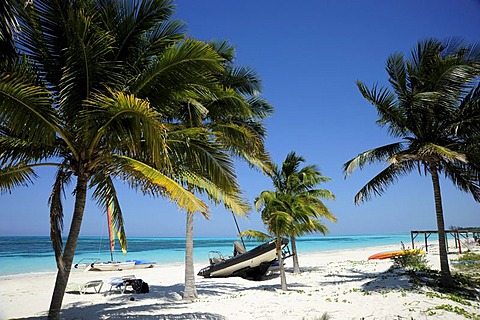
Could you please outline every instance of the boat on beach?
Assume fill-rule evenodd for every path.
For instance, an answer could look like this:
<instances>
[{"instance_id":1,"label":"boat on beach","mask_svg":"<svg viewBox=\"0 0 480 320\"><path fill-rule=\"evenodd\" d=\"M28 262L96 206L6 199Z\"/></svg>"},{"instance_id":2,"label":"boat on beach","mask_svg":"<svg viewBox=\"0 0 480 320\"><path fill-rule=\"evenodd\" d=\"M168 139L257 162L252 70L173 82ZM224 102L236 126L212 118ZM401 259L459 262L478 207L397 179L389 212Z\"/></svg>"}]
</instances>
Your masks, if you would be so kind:
<instances>
[{"instance_id":1,"label":"boat on beach","mask_svg":"<svg viewBox=\"0 0 480 320\"><path fill-rule=\"evenodd\" d=\"M135 261L125 262L105 261L107 262L96 262L91 264L87 271L118 271L134 269L135 265Z\"/></svg>"},{"instance_id":2,"label":"boat on beach","mask_svg":"<svg viewBox=\"0 0 480 320\"><path fill-rule=\"evenodd\" d=\"M83 269L86 271L118 271L136 269L143 269L150 268L154 266L155 262L144 260L126 260L125 262L115 261L113 255L115 248L115 237L112 214L113 210L113 203L107 206L108 232L109 230L109 242L111 261L102 261L99 259L95 259L87 258L83 259L73 266L76 268ZM126 254L126 250L122 249L123 253ZM91 260L88 262L86 261Z\"/></svg>"},{"instance_id":3,"label":"boat on beach","mask_svg":"<svg viewBox=\"0 0 480 320\"><path fill-rule=\"evenodd\" d=\"M152 268L157 263L152 261L142 260L126 260L125 262L115 261L102 261L98 259L91 259L87 258L79 261L79 262L73 266L78 269L82 269L85 271L117 271L137 269L141 269Z\"/></svg>"},{"instance_id":4,"label":"boat on beach","mask_svg":"<svg viewBox=\"0 0 480 320\"><path fill-rule=\"evenodd\" d=\"M272 240L256 247L247 252L241 243L237 242L234 243L234 256L226 258L218 251L211 251L209 254L209 259L210 265L202 269L197 274L206 278L223 277L240 277L251 280L260 280L267 272L271 266L277 259L275 240ZM286 247L289 241L285 238L282 238L282 250Z\"/></svg>"},{"instance_id":5,"label":"boat on beach","mask_svg":"<svg viewBox=\"0 0 480 320\"><path fill-rule=\"evenodd\" d=\"M382 252L372 255L368 257L368 260L373 260L377 259L381 260L391 258L407 255L418 254L424 254L426 253L422 250L414 249L404 249L400 250L395 250Z\"/></svg>"},{"instance_id":6,"label":"boat on beach","mask_svg":"<svg viewBox=\"0 0 480 320\"><path fill-rule=\"evenodd\" d=\"M88 269L88 271L117 271L137 269L141 269L152 268L156 262L152 262L143 260L127 260L124 262L117 262L113 261L101 262L96 262L92 263Z\"/></svg>"}]
</instances>

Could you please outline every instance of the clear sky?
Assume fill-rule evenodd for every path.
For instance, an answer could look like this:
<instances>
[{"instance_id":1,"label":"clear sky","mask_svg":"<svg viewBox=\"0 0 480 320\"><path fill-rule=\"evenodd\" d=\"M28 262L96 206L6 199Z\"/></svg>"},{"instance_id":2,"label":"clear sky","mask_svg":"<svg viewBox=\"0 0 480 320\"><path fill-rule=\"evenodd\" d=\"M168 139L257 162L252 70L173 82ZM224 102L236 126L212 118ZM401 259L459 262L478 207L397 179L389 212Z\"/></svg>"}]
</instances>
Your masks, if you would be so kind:
<instances>
[{"instance_id":1,"label":"clear sky","mask_svg":"<svg viewBox=\"0 0 480 320\"><path fill-rule=\"evenodd\" d=\"M382 196L359 206L353 204L354 194L382 168L378 166L357 171L346 181L342 174L342 164L361 152L394 141L375 123L376 111L360 94L355 84L359 79L370 85L374 83L387 84L385 65L388 55L398 51L407 55L417 41L430 37L444 39L456 36L471 42L480 42L480 2L472 0L368 1L304 0L300 1L248 0L236 1L214 0L195 1L179 0L175 17L188 23L188 35L201 40L228 40L237 47L236 64L253 67L263 79L263 96L275 107L275 113L266 123L268 132L267 147L274 161L280 164L291 150L306 158L308 164L317 164L324 175L333 180L321 186L336 194L336 201L327 201L327 205L338 218L337 224L329 224L331 235L381 233L402 233L420 229L436 229L433 193L430 177L421 177L414 173L401 179ZM49 235L49 212L47 202L54 178L53 169L43 169L38 172L40 177L32 187L16 189L12 194L0 195L0 235ZM144 197L117 182L126 225L127 236L156 236L160 237L181 236L185 234L185 215L167 200ZM455 189L449 181L441 181L446 226L480 226L480 205L469 196ZM198 216L195 221L195 236L236 236L236 229L231 215L222 208L212 206L210 221ZM238 174L240 184L250 204L261 191L273 188L269 178L239 162ZM88 198L81 235L107 235L105 214ZM259 214L253 210L248 219L239 219L240 229L263 229ZM73 209L71 193L67 193L68 198L64 201L66 234Z\"/></svg>"}]
</instances>

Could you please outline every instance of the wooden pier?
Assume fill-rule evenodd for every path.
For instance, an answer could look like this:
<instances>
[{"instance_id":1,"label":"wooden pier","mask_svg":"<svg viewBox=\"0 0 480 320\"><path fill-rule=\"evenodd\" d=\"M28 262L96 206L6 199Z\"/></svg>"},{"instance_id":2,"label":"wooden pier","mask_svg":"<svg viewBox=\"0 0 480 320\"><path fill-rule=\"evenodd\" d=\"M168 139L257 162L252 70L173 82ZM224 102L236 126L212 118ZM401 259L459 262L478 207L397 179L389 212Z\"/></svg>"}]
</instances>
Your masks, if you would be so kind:
<instances>
[{"instance_id":1,"label":"wooden pier","mask_svg":"<svg viewBox=\"0 0 480 320\"><path fill-rule=\"evenodd\" d=\"M462 228L450 230L445 230L446 241L447 251L448 253L448 235L454 236L455 242L455 248L458 248L460 254L461 252L462 254L461 238L465 239L468 241L470 237L475 240L476 243L478 243L480 236L480 227L473 227L469 228ZM434 230L414 230L416 231L411 231L411 235L412 249L416 248L414 242L417 237L422 234L424 235L424 239L425 249L428 253L428 238L433 234L438 234L438 231Z\"/></svg>"}]
</instances>

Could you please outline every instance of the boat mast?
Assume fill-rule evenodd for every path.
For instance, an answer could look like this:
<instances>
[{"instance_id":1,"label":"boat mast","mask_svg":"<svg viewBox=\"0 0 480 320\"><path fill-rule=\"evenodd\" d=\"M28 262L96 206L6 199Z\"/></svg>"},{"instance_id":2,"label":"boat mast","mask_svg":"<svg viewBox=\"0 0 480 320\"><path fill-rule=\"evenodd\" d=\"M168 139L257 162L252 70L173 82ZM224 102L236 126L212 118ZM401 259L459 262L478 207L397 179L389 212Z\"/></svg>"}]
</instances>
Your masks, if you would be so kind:
<instances>
[{"instance_id":1,"label":"boat mast","mask_svg":"<svg viewBox=\"0 0 480 320\"><path fill-rule=\"evenodd\" d=\"M233 220L234 218L235 223L238 233L239 236L241 240L243 247L246 248L243 238L241 235L241 230L240 232L239 226L234 213L232 211Z\"/></svg>"}]
</instances>

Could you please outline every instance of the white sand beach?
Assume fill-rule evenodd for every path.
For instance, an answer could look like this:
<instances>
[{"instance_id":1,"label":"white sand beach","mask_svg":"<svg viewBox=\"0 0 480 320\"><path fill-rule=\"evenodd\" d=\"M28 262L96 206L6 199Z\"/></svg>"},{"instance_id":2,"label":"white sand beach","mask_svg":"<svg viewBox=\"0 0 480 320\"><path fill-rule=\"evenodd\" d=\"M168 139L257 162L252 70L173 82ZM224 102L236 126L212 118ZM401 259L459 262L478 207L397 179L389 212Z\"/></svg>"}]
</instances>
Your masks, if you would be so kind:
<instances>
[{"instance_id":1,"label":"white sand beach","mask_svg":"<svg viewBox=\"0 0 480 320\"><path fill-rule=\"evenodd\" d=\"M455 301L427 287L414 287L407 276L388 270L393 263L389 260L366 260L370 255L382 251L399 249L397 245L299 255L302 273L291 274L291 259L286 260L288 291L280 291L280 278L275 274L265 280L256 282L237 278L224 278L206 279L197 276L196 281L199 298L192 302L181 301L184 279L184 265L158 265L151 269L117 272L85 272L76 270L71 274L70 283L82 283L93 280L103 280L105 283L100 293L78 294L66 293L63 304L62 319L260 319L319 319L325 311L333 319L480 319L480 301ZM55 280L55 273L42 273L0 277L0 319L18 318L43 319L47 312ZM132 274L150 284L150 293L141 294L110 292L107 283L110 277ZM433 245L426 256L432 268L438 269L439 261ZM461 308L468 314L469 318L452 311L446 311L442 305L450 305L452 310ZM199 271L206 264L196 264L194 270ZM459 255L451 254L449 259L454 259ZM479 251L478 245L474 250Z\"/></svg>"}]
</instances>

